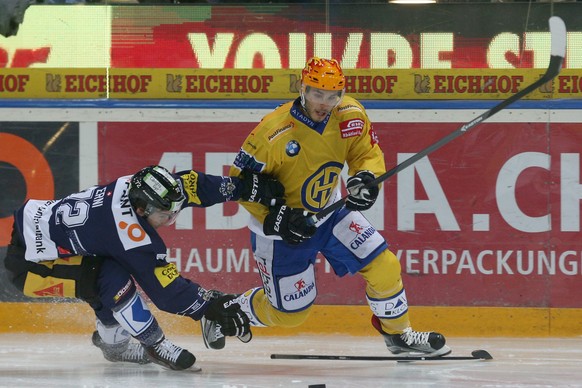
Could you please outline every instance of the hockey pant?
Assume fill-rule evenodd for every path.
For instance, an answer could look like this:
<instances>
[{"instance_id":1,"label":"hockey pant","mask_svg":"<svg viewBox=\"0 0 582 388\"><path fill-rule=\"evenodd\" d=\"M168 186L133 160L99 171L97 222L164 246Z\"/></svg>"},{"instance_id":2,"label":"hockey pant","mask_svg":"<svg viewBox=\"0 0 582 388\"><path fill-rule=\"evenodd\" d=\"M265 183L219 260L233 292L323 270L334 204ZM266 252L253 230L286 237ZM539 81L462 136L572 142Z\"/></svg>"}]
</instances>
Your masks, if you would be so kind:
<instances>
[{"instance_id":1,"label":"hockey pant","mask_svg":"<svg viewBox=\"0 0 582 388\"><path fill-rule=\"evenodd\" d=\"M359 273L366 282L366 296L373 313L379 317L386 333L399 333L409 326L408 307L401 277L401 268L398 259L389 249L384 239L360 212L352 212L342 209L333 215L329 220L319 227L315 235L304 243L292 246L282 241L268 238L253 233L252 238L253 249L263 286L249 290L237 299L254 326L274 326L293 327L302 324L308 317L310 308L316 297L317 291L314 267L317 253L321 251L338 276Z\"/></svg>"},{"instance_id":2,"label":"hockey pant","mask_svg":"<svg viewBox=\"0 0 582 388\"><path fill-rule=\"evenodd\" d=\"M5 266L8 271L11 282L25 295L32 298L53 297L78 298L90 303L94 302L97 296L97 280L103 260L99 257L89 256L75 256L67 258L58 258L51 261L33 262L25 260L25 248L16 234L13 230L11 242L8 246L5 261Z\"/></svg>"}]
</instances>

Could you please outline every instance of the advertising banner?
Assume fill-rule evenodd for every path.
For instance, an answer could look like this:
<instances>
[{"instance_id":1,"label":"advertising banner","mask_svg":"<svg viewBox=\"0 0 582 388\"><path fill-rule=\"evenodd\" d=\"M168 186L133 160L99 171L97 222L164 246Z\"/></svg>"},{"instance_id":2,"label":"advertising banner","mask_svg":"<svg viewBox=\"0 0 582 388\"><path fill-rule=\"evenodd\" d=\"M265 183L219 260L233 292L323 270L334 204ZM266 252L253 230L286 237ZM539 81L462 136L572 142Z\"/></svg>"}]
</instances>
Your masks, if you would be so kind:
<instances>
[{"instance_id":1,"label":"advertising banner","mask_svg":"<svg viewBox=\"0 0 582 388\"><path fill-rule=\"evenodd\" d=\"M550 49L549 16L560 16L565 22L568 32L567 59L563 67L570 69L582 69L582 20L579 16L579 4L566 2L439 4L417 5L412 7L390 4L314 4L245 5L135 5L105 6L33 5L28 10L17 35L9 38L0 37L0 67L90 68L277 69L301 69L310 56L333 57L340 61L344 69L465 69L470 68L509 69L545 68L548 61Z\"/></svg>"},{"instance_id":2,"label":"advertising banner","mask_svg":"<svg viewBox=\"0 0 582 388\"><path fill-rule=\"evenodd\" d=\"M400 260L411 304L426 305L553 307L582 307L582 302L576 297L582 266L582 244L579 239L580 227L580 200L582 196L580 149L582 135L578 124L556 123L539 123L485 123L476 131L466 134L462 141L453 142L402 171L384 184L380 199L367 215L388 241ZM204 123L99 123L99 177L105 182L136 171L145 164L158 163L175 170L194 168L210 174L225 174L243 140L253 127L253 123L208 122ZM260 284L250 249L249 232L245 227L248 215L236 202L183 212L175 226L161 231L168 247L168 259L176 263L182 274L210 288L214 287L235 292ZM389 168L456 129L456 123L381 123L374 124ZM365 304L361 277L356 275L338 279L323 259L317 266L318 304Z\"/></svg>"},{"instance_id":3,"label":"advertising banner","mask_svg":"<svg viewBox=\"0 0 582 388\"><path fill-rule=\"evenodd\" d=\"M344 68L395 69L421 68L426 69L459 68L533 68L545 67L549 47L548 18L553 15L563 17L569 32L581 31L578 4L498 3L445 4L416 5L412 7L384 3L370 4L309 4L245 6L170 7L158 8L113 7L112 12L112 67L199 68L302 68L309 56L332 57L340 60ZM580 37L575 32L570 37L567 68L578 68L582 66L581 50Z\"/></svg>"},{"instance_id":4,"label":"advertising banner","mask_svg":"<svg viewBox=\"0 0 582 388\"><path fill-rule=\"evenodd\" d=\"M294 99L300 91L300 70L268 69L226 69L220 70L198 69L58 69L32 69L0 69L0 98L92 99L101 99L105 98L130 100L145 99L213 99ZM347 93L359 99L449 100L453 99L474 100L505 99L534 82L543 75L544 69L516 69L502 70L496 69L388 70L345 70ZM546 83L523 99L582 98L582 78L578 69L565 69L553 81Z\"/></svg>"}]
</instances>

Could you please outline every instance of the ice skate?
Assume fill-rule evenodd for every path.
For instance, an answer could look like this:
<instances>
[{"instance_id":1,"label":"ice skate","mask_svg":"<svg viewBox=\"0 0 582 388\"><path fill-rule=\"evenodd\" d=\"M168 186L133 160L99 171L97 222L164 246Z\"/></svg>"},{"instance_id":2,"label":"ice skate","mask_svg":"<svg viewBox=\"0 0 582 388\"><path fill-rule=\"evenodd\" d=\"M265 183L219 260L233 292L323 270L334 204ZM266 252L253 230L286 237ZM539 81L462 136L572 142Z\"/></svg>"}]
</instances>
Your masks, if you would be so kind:
<instances>
[{"instance_id":1,"label":"ice skate","mask_svg":"<svg viewBox=\"0 0 582 388\"><path fill-rule=\"evenodd\" d=\"M195 366L194 366L196 359L194 355L187 350L180 347L174 344L163 336L156 344L145 348L148 355L153 362L167 368L174 370L182 370L190 368L195 371L200 371L201 369Z\"/></svg>"},{"instance_id":2,"label":"ice skate","mask_svg":"<svg viewBox=\"0 0 582 388\"><path fill-rule=\"evenodd\" d=\"M451 353L451 349L446 344L445 338L442 334L434 332L418 332L409 327L401 334L392 335L385 333L382 329L380 321L378 317L372 315L372 324L383 336L388 349L394 354L405 356L416 356L420 355L428 357L439 357Z\"/></svg>"},{"instance_id":3,"label":"ice skate","mask_svg":"<svg viewBox=\"0 0 582 388\"><path fill-rule=\"evenodd\" d=\"M150 358L147 355L143 346L139 343L130 343L129 340L116 344L108 344L104 342L97 331L94 331L92 338L92 343L102 351L105 359L112 362L125 362L141 364L146 364L151 362Z\"/></svg>"}]
</instances>

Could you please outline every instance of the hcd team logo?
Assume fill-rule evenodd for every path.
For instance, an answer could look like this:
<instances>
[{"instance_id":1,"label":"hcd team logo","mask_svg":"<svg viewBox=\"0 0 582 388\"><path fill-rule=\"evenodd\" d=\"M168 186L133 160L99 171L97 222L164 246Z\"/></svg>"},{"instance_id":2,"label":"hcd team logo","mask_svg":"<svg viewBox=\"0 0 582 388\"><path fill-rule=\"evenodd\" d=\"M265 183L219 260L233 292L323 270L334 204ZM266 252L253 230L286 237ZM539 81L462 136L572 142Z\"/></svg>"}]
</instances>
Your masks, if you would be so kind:
<instances>
[{"instance_id":1,"label":"hcd team logo","mask_svg":"<svg viewBox=\"0 0 582 388\"><path fill-rule=\"evenodd\" d=\"M337 185L340 174L344 164L337 162L328 162L320 167L317 171L307 178L304 183L301 190L302 202L306 210L317 212L327 204Z\"/></svg>"}]
</instances>

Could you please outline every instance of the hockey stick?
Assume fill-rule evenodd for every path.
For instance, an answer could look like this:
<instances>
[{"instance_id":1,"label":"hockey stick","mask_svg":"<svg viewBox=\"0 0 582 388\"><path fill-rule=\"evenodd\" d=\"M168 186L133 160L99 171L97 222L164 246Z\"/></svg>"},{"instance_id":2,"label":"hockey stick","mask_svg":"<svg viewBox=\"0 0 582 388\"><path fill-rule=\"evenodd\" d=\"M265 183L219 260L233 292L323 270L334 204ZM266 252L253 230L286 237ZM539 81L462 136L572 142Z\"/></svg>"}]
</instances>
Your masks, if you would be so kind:
<instances>
[{"instance_id":1,"label":"hockey stick","mask_svg":"<svg viewBox=\"0 0 582 388\"><path fill-rule=\"evenodd\" d=\"M443 146L460 136L511 104L517 101L554 78L559 74L565 56L567 35L565 25L562 19L556 16L549 18L549 27L551 35L551 56L549 65L544 75L535 82L513 95L469 122L463 125L453 132L397 165L385 173L379 176L365 185L364 188L375 186L386 180L429 154L439 149ZM325 208L310 217L311 222L314 224L325 217L343 206L348 196L345 196L338 201Z\"/></svg>"},{"instance_id":2,"label":"hockey stick","mask_svg":"<svg viewBox=\"0 0 582 388\"><path fill-rule=\"evenodd\" d=\"M280 354L271 354L270 358L275 359L311 360L331 360L354 361L397 361L401 362L416 361L439 361L474 360L489 360L494 358L485 350L476 350L471 353L471 356L451 356L433 357L413 356L409 357L403 356L350 356L328 355L302 355Z\"/></svg>"}]
</instances>

